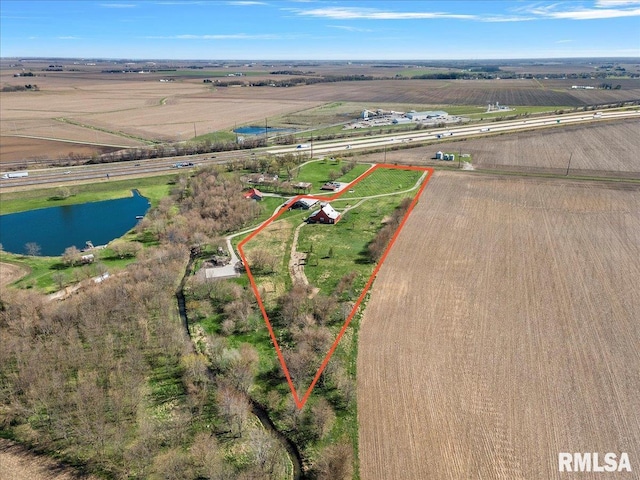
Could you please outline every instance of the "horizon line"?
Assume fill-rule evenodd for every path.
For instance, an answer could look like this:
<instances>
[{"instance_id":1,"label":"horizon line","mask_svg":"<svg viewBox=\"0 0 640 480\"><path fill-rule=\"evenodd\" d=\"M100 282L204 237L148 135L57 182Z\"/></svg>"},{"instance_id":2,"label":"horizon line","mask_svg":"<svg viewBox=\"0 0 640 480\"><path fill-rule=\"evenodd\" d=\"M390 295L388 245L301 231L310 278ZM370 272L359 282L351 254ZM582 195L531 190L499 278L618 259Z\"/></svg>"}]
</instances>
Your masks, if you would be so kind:
<instances>
[{"instance_id":1,"label":"horizon line","mask_svg":"<svg viewBox=\"0 0 640 480\"><path fill-rule=\"evenodd\" d=\"M516 57L462 57L440 58L400 58L395 59L383 58L378 59L372 58L335 59L327 58L285 58L281 59L269 58L202 58L171 58L149 57L112 57L90 56L31 56L27 55L23 56L11 55L13 56L0 56L0 60L13 59L25 59L34 60L41 59L96 60L124 60L183 61L216 62L242 61L247 62L263 61L284 62L296 61L331 62L397 62L456 61L483 61L488 60L492 61L501 60L562 60L591 59L629 59L640 60L640 56L621 56L617 55L605 56L560 56L556 57L550 56Z\"/></svg>"}]
</instances>

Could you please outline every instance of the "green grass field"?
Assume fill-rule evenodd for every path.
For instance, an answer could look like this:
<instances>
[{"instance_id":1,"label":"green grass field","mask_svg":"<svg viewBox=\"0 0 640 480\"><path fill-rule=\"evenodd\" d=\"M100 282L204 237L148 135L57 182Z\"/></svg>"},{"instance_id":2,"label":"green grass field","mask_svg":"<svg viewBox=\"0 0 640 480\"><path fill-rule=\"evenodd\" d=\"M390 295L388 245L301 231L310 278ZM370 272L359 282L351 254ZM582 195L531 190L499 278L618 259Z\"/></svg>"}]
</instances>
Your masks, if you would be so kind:
<instances>
[{"instance_id":1,"label":"green grass field","mask_svg":"<svg viewBox=\"0 0 640 480\"><path fill-rule=\"evenodd\" d=\"M206 142L208 141L212 143L226 143L235 142L238 136L234 133L229 131L216 131L210 133L198 136L192 139L192 141L197 142Z\"/></svg>"},{"instance_id":2,"label":"green grass field","mask_svg":"<svg viewBox=\"0 0 640 480\"><path fill-rule=\"evenodd\" d=\"M358 164L350 171L343 175L340 175L340 168L348 161L337 159L333 161L328 159L327 160L315 161L302 166L299 171L294 181L299 182L311 182L313 186L310 193L327 193L321 190L322 185L329 181L329 175L332 170L338 175L336 181L347 183L352 181L365 172L370 166L370 164Z\"/></svg>"},{"instance_id":3,"label":"green grass field","mask_svg":"<svg viewBox=\"0 0 640 480\"><path fill-rule=\"evenodd\" d=\"M360 198L368 196L385 195L403 191L416 187L416 183L424 173L420 171L379 168L360 181L349 191L343 193L340 197L341 200L352 198Z\"/></svg>"}]
</instances>

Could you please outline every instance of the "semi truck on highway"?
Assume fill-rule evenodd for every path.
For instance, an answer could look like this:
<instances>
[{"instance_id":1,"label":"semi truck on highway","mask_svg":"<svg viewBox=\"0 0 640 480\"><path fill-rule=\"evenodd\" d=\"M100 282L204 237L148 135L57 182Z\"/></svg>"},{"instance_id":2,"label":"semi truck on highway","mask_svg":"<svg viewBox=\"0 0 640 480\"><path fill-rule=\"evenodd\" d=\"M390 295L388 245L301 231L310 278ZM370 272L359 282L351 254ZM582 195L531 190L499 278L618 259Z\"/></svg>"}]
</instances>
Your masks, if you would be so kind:
<instances>
[{"instance_id":1,"label":"semi truck on highway","mask_svg":"<svg viewBox=\"0 0 640 480\"><path fill-rule=\"evenodd\" d=\"M28 177L28 172L24 171L22 172L12 172L4 174L1 178L3 179L7 179L20 178Z\"/></svg>"}]
</instances>

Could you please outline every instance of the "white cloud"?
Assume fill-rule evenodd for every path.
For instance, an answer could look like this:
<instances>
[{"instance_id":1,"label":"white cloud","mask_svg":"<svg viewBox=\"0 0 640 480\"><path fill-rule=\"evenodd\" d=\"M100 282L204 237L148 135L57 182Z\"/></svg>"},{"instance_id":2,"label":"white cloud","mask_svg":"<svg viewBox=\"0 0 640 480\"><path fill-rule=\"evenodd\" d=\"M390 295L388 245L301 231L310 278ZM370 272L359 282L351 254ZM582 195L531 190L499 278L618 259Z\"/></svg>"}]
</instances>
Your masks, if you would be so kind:
<instances>
[{"instance_id":1,"label":"white cloud","mask_svg":"<svg viewBox=\"0 0 640 480\"><path fill-rule=\"evenodd\" d=\"M453 14L442 12L404 12L386 11L367 8L345 7L327 7L305 10L294 9L294 12L302 16L307 16L327 18L347 20L356 19L381 20L429 19L440 18L469 19L475 18L475 15L457 14Z\"/></svg>"},{"instance_id":2,"label":"white cloud","mask_svg":"<svg viewBox=\"0 0 640 480\"><path fill-rule=\"evenodd\" d=\"M577 20L590 20L614 18L640 16L640 8L580 8L564 10L557 9L563 4L554 4L554 5L534 7L529 10L529 12L542 18ZM611 6L605 2L603 5Z\"/></svg>"},{"instance_id":3,"label":"white cloud","mask_svg":"<svg viewBox=\"0 0 640 480\"><path fill-rule=\"evenodd\" d=\"M328 28L332 28L344 30L354 32L371 32L374 30L368 29L355 27L342 25L327 25Z\"/></svg>"},{"instance_id":4,"label":"white cloud","mask_svg":"<svg viewBox=\"0 0 640 480\"><path fill-rule=\"evenodd\" d=\"M505 15L487 15L483 16L478 16L476 19L482 22L490 22L494 23L507 22L517 22L537 20L537 17L529 15L527 16L513 15L509 16Z\"/></svg>"},{"instance_id":5,"label":"white cloud","mask_svg":"<svg viewBox=\"0 0 640 480\"><path fill-rule=\"evenodd\" d=\"M278 40L295 38L292 36L288 36L268 34L251 34L240 33L236 34L206 34L202 35L190 34L184 34L168 36L146 36L142 38L149 39L174 40Z\"/></svg>"},{"instance_id":6,"label":"white cloud","mask_svg":"<svg viewBox=\"0 0 640 480\"><path fill-rule=\"evenodd\" d=\"M640 0L597 0L592 8L580 6L576 6L570 2L565 2L550 4L536 4L510 8L511 14L490 13L474 14L457 14L445 12L415 11L399 11L343 6L331 6L309 9L287 9L300 16L327 18L341 20L400 20L445 19L473 20L483 22L518 22L548 19L585 20L640 16L640 8L630 8L630 6L640 5Z\"/></svg>"},{"instance_id":7,"label":"white cloud","mask_svg":"<svg viewBox=\"0 0 640 480\"><path fill-rule=\"evenodd\" d=\"M78 40L82 38L75 36L74 36L58 36L57 38L61 40Z\"/></svg>"},{"instance_id":8,"label":"white cloud","mask_svg":"<svg viewBox=\"0 0 640 480\"><path fill-rule=\"evenodd\" d=\"M640 0L598 0L595 2L595 6L600 7L606 7L623 6L636 5L640 4Z\"/></svg>"},{"instance_id":9,"label":"white cloud","mask_svg":"<svg viewBox=\"0 0 640 480\"><path fill-rule=\"evenodd\" d=\"M557 44L570 43L574 41L575 40L569 39L565 39L563 40L559 40L555 42Z\"/></svg>"}]
</instances>

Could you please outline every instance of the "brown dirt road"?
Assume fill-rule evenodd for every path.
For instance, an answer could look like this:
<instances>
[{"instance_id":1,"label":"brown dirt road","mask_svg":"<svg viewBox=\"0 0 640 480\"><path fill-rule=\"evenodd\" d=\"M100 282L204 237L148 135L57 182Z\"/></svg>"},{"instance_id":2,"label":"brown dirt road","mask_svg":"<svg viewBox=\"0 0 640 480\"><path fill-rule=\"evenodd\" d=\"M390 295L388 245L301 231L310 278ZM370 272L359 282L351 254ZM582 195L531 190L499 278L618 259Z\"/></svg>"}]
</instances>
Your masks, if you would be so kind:
<instances>
[{"instance_id":1,"label":"brown dirt road","mask_svg":"<svg viewBox=\"0 0 640 480\"><path fill-rule=\"evenodd\" d=\"M358 365L358 400L361 479L365 480L404 479L601 479L601 473L558 473L558 452L628 452L633 473L606 475L611 478L636 478L640 463L640 291L640 189L554 180L505 178L457 172L436 172L378 274L360 329Z\"/></svg>"}]
</instances>

